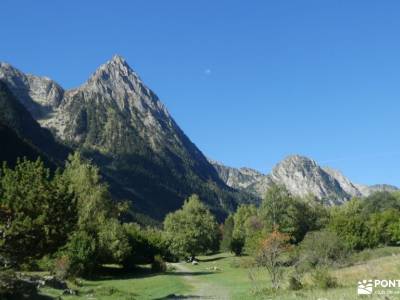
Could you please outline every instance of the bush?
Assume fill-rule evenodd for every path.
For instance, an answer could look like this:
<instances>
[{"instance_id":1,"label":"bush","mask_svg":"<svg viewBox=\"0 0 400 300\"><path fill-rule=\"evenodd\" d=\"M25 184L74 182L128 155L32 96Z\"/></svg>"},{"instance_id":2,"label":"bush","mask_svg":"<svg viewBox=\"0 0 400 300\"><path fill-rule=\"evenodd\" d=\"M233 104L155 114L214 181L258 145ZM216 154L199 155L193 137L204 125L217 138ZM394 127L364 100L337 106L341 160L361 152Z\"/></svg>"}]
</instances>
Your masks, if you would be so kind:
<instances>
[{"instance_id":1,"label":"bush","mask_svg":"<svg viewBox=\"0 0 400 300\"><path fill-rule=\"evenodd\" d=\"M70 258L69 260L68 256L61 256L54 261L53 272L55 276L59 279L64 280L68 278L71 274L71 267Z\"/></svg>"},{"instance_id":2,"label":"bush","mask_svg":"<svg viewBox=\"0 0 400 300\"><path fill-rule=\"evenodd\" d=\"M288 288L289 290L293 290L295 291L299 290L303 288L303 285L299 279L293 276L292 275L289 279L289 284Z\"/></svg>"},{"instance_id":3,"label":"bush","mask_svg":"<svg viewBox=\"0 0 400 300\"><path fill-rule=\"evenodd\" d=\"M48 255L45 256L41 258L41 259L37 261L37 265L39 269L39 270L44 271L50 271L54 269L54 259Z\"/></svg>"},{"instance_id":4,"label":"bush","mask_svg":"<svg viewBox=\"0 0 400 300\"><path fill-rule=\"evenodd\" d=\"M335 233L328 231L317 231L315 232L309 232L301 243L300 246L300 261L306 266L304 267L327 266L334 264L332 263L337 263L342 264L349 253L349 251L339 237Z\"/></svg>"},{"instance_id":5,"label":"bush","mask_svg":"<svg viewBox=\"0 0 400 300\"><path fill-rule=\"evenodd\" d=\"M338 286L337 279L334 277L330 275L328 270L324 268L317 268L314 273L313 271L312 278L314 287L322 289L326 289L335 288Z\"/></svg>"},{"instance_id":6,"label":"bush","mask_svg":"<svg viewBox=\"0 0 400 300\"><path fill-rule=\"evenodd\" d=\"M167 270L167 265L163 259L160 255L156 255L153 262L152 261L151 268L152 272L166 272Z\"/></svg>"},{"instance_id":7,"label":"bush","mask_svg":"<svg viewBox=\"0 0 400 300\"><path fill-rule=\"evenodd\" d=\"M97 247L95 239L83 231L78 231L73 234L65 248L63 255L67 257L69 261L69 267L67 272L67 276L74 276L91 275L95 268L97 264Z\"/></svg>"},{"instance_id":8,"label":"bush","mask_svg":"<svg viewBox=\"0 0 400 300\"><path fill-rule=\"evenodd\" d=\"M240 256L242 254L244 245L244 240L243 240L239 238L233 238L231 242L231 248L232 252L237 256Z\"/></svg>"},{"instance_id":9,"label":"bush","mask_svg":"<svg viewBox=\"0 0 400 300\"><path fill-rule=\"evenodd\" d=\"M128 256L123 260L122 264L126 270L130 270L134 268L136 264L151 264L154 260L155 255L161 255L161 256L170 260L174 260L172 256L169 252L163 236L161 231L154 229L149 228L143 229L138 224L132 223L123 225L128 238L128 242L130 246L131 250Z\"/></svg>"}]
</instances>

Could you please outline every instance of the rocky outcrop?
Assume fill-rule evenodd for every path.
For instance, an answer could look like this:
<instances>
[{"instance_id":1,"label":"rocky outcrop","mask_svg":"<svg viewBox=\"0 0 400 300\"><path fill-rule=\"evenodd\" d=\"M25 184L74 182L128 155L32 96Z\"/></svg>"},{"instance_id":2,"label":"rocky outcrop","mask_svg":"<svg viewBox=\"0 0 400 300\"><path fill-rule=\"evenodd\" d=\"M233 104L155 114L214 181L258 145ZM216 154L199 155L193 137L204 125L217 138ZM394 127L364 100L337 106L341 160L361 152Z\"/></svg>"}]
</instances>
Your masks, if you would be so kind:
<instances>
[{"instance_id":1,"label":"rocky outcrop","mask_svg":"<svg viewBox=\"0 0 400 300\"><path fill-rule=\"evenodd\" d=\"M293 155L287 157L276 165L270 174L264 175L254 170L248 177L243 176L241 170L246 168L237 169L223 166L222 164L213 162L213 164L223 180L232 187L250 192L260 197L264 195L272 184L284 185L293 195L300 196L313 195L324 202L329 205L340 204L348 200L353 197L367 196L375 191L380 191L384 190L391 191L397 190L396 187L385 185L367 186L354 184L340 172L331 168L326 167L322 168L313 160L303 156L297 155Z\"/></svg>"},{"instance_id":2,"label":"rocky outcrop","mask_svg":"<svg viewBox=\"0 0 400 300\"><path fill-rule=\"evenodd\" d=\"M213 160L209 160L217 171L221 179L228 185L233 188L238 189L245 189L254 184L260 181L265 175L253 169L249 168L234 168L226 166L218 162Z\"/></svg>"},{"instance_id":3,"label":"rocky outcrop","mask_svg":"<svg viewBox=\"0 0 400 300\"><path fill-rule=\"evenodd\" d=\"M286 158L275 166L270 176L273 182L283 185L294 195L305 196L308 194L312 194L321 199L329 199L329 201L342 202L351 197L344 190L336 179L328 173L323 170L314 160L298 155L294 155Z\"/></svg>"},{"instance_id":4,"label":"rocky outcrop","mask_svg":"<svg viewBox=\"0 0 400 300\"><path fill-rule=\"evenodd\" d=\"M0 62L0 79L7 83L8 87L12 90L13 93L37 120L48 118L47 117L52 113L53 109L59 105L62 100L65 91L54 81L46 77L41 77L23 73L9 64Z\"/></svg>"}]
</instances>

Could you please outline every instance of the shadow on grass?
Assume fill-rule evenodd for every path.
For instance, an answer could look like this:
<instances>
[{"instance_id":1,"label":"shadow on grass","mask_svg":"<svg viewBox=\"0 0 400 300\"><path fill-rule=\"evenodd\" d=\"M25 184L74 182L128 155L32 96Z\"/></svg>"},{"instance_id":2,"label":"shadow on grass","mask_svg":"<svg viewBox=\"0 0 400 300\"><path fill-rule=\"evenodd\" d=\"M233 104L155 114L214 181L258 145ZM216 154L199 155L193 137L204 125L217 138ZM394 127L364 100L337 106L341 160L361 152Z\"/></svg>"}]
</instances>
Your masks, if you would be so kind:
<instances>
[{"instance_id":1,"label":"shadow on grass","mask_svg":"<svg viewBox=\"0 0 400 300\"><path fill-rule=\"evenodd\" d=\"M169 271L162 273L156 272L152 272L151 269L142 267L137 267L131 271L127 271L121 268L115 267L102 267L97 273L95 277L87 278L91 281L116 280L124 280L146 278L160 275L169 276L199 276L204 275L215 274L212 272L203 271L195 272L174 272Z\"/></svg>"},{"instance_id":2,"label":"shadow on grass","mask_svg":"<svg viewBox=\"0 0 400 300\"><path fill-rule=\"evenodd\" d=\"M53 300L54 298L50 296L39 294L37 295L36 295L32 297L28 298L24 298L24 299L39 300ZM14 299L18 299L20 298L16 298ZM9 298L12 299L14 298Z\"/></svg>"},{"instance_id":3,"label":"shadow on grass","mask_svg":"<svg viewBox=\"0 0 400 300\"><path fill-rule=\"evenodd\" d=\"M183 299L207 299L207 298L195 295L187 295L185 296L172 294L167 296L159 298L155 298L152 300L163 300L176 299L174 300Z\"/></svg>"}]
</instances>

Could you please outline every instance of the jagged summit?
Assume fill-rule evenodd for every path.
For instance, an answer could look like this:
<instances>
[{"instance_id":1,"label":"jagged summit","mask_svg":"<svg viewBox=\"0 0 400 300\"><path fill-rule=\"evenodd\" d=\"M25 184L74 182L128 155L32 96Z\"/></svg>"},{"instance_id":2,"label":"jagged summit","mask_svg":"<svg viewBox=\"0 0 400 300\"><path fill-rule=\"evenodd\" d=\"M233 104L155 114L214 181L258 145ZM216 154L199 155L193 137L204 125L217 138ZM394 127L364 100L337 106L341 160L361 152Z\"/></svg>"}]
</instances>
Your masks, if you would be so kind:
<instances>
[{"instance_id":1,"label":"jagged summit","mask_svg":"<svg viewBox=\"0 0 400 300\"><path fill-rule=\"evenodd\" d=\"M0 80L4 81L12 91L13 93L28 110L36 119L44 119L53 109L53 107L57 107L61 102L64 95L64 89L54 81L47 77L28 74L22 72L8 63L0 62Z\"/></svg>"},{"instance_id":2,"label":"jagged summit","mask_svg":"<svg viewBox=\"0 0 400 300\"><path fill-rule=\"evenodd\" d=\"M10 88L17 97L28 109L39 122L43 126L54 130L60 138L75 141L82 139L81 128L78 124L87 124L82 121L88 110L92 111L94 106L102 106L101 111L109 113L111 108L115 108L117 114L124 115L131 120L124 127L131 125L141 127L151 127L153 131L161 128L174 126L167 109L154 93L146 86L122 56L114 55L110 60L100 66L89 78L86 82L77 88L65 91L55 82L46 77L41 77L25 74L9 64L0 63L0 77ZM159 138L160 134L149 137L154 148L161 143ZM101 119L106 116L92 116ZM74 131L77 126L79 135ZM66 114L67 110L75 113ZM88 104L91 108L85 108Z\"/></svg>"},{"instance_id":3,"label":"jagged summit","mask_svg":"<svg viewBox=\"0 0 400 300\"><path fill-rule=\"evenodd\" d=\"M119 55L113 55L112 59L101 65L97 69L90 77L89 79L83 86L90 84L102 84L109 87L117 87L119 88L124 85L129 85L127 89L132 89L136 85L140 84L144 85L142 81L138 75L129 65L123 57Z\"/></svg>"},{"instance_id":4,"label":"jagged summit","mask_svg":"<svg viewBox=\"0 0 400 300\"><path fill-rule=\"evenodd\" d=\"M397 190L397 187L379 186L366 186L353 183L339 171L328 167L320 167L316 161L305 156L295 154L287 156L274 167L270 174L264 175L259 173L245 174L243 168L237 169L217 164L211 161L219 174L226 184L232 187L252 193L262 198L273 183L285 186L293 195L304 196L311 194L320 199L325 201L326 204L339 204L350 199L352 197L367 196L373 192L386 190L391 191Z\"/></svg>"}]
</instances>

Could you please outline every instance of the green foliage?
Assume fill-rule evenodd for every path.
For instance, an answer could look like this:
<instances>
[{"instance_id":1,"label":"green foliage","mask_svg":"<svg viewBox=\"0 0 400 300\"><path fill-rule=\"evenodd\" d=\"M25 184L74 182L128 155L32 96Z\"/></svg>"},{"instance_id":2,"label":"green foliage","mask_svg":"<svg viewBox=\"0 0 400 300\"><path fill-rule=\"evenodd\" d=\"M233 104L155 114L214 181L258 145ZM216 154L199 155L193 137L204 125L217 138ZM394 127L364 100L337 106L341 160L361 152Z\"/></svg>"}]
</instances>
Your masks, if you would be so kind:
<instances>
[{"instance_id":1,"label":"green foliage","mask_svg":"<svg viewBox=\"0 0 400 300\"><path fill-rule=\"evenodd\" d=\"M98 245L95 237L91 236L85 231L77 231L71 236L62 253L61 258L65 257L68 261L69 265L66 272L70 276L91 275L97 266L98 262Z\"/></svg>"},{"instance_id":2,"label":"green foliage","mask_svg":"<svg viewBox=\"0 0 400 300\"><path fill-rule=\"evenodd\" d=\"M161 256L162 255L156 255L154 258L154 260L151 265L151 270L154 272L166 272L167 270L167 265L166 263Z\"/></svg>"},{"instance_id":3,"label":"green foliage","mask_svg":"<svg viewBox=\"0 0 400 300\"><path fill-rule=\"evenodd\" d=\"M122 263L131 252L131 247L124 229L117 219L120 206L113 204L107 186L102 182L99 170L94 166L82 158L79 153L70 156L63 174L64 179L70 191L76 195L77 209L77 214L76 231L68 241L66 254L70 260L72 273L75 275L86 274L90 275L97 265L101 263Z\"/></svg>"},{"instance_id":4,"label":"green foliage","mask_svg":"<svg viewBox=\"0 0 400 300\"><path fill-rule=\"evenodd\" d=\"M297 278L293 276L292 275L289 279L288 289L291 290L295 291L300 290L303 288L303 285L301 281Z\"/></svg>"},{"instance_id":5,"label":"green foliage","mask_svg":"<svg viewBox=\"0 0 400 300\"><path fill-rule=\"evenodd\" d=\"M51 253L64 244L69 233L73 230L76 219L76 206L74 200L74 194L67 190L59 173L51 180L50 173L41 160L33 162L23 160L18 162L13 170L4 165L0 179L0 229L3 233L0 242L0 251L1 255L19 264L34 259L39 258L47 253Z\"/></svg>"},{"instance_id":6,"label":"green foliage","mask_svg":"<svg viewBox=\"0 0 400 300\"><path fill-rule=\"evenodd\" d=\"M218 237L218 227L214 217L205 205L201 203L199 198L197 195L193 195L186 201L181 209L173 213L167 215L164 222L164 228L169 244L171 252L178 256L195 256L213 249L215 245L215 241Z\"/></svg>"},{"instance_id":7,"label":"green foliage","mask_svg":"<svg viewBox=\"0 0 400 300\"><path fill-rule=\"evenodd\" d=\"M324 211L320 205L318 205L316 201L311 201L306 198L292 197L285 187L273 185L267 192L261 205L259 214L265 224L265 230L268 232L272 232L276 227L280 231L289 234L294 242L296 243L300 242L308 231L318 229L323 223Z\"/></svg>"},{"instance_id":8,"label":"green foliage","mask_svg":"<svg viewBox=\"0 0 400 300\"><path fill-rule=\"evenodd\" d=\"M117 219L108 219L98 228L98 234L99 252L100 260L104 262L122 263L128 256L132 250L126 232Z\"/></svg>"},{"instance_id":9,"label":"green foliage","mask_svg":"<svg viewBox=\"0 0 400 300\"><path fill-rule=\"evenodd\" d=\"M385 191L380 192L376 192L362 200L363 204L362 214L368 215L374 213L382 212L386 210L391 209L400 210L400 197L396 193L392 193Z\"/></svg>"},{"instance_id":10,"label":"green foliage","mask_svg":"<svg viewBox=\"0 0 400 300\"><path fill-rule=\"evenodd\" d=\"M237 256L238 256L242 255L244 247L244 240L239 238L232 238L232 240L230 246L230 250Z\"/></svg>"},{"instance_id":11,"label":"green foliage","mask_svg":"<svg viewBox=\"0 0 400 300\"><path fill-rule=\"evenodd\" d=\"M245 222L246 234L245 247L245 252L250 255L255 255L258 250L263 239L270 233L267 229L264 222L263 218L258 215L252 216Z\"/></svg>"},{"instance_id":12,"label":"green foliage","mask_svg":"<svg viewBox=\"0 0 400 300\"><path fill-rule=\"evenodd\" d=\"M338 287L338 283L336 278L330 275L328 269L324 268L317 268L312 274L313 286L324 290Z\"/></svg>"},{"instance_id":13,"label":"green foliage","mask_svg":"<svg viewBox=\"0 0 400 300\"><path fill-rule=\"evenodd\" d=\"M224 251L231 251L232 249L231 247L233 234L234 226L234 219L232 215L229 215L226 219L223 226L223 231L221 245L221 250Z\"/></svg>"},{"instance_id":14,"label":"green foliage","mask_svg":"<svg viewBox=\"0 0 400 300\"><path fill-rule=\"evenodd\" d=\"M373 247L379 245L398 245L400 242L400 212L395 209L391 208L381 212L372 213L369 217L367 221L367 225L369 229L369 245Z\"/></svg>"},{"instance_id":15,"label":"green foliage","mask_svg":"<svg viewBox=\"0 0 400 300\"><path fill-rule=\"evenodd\" d=\"M330 222L329 223L329 228L338 235L349 249L361 250L369 245L369 230L366 224L366 219L361 215L362 208L361 201L357 199L353 199L339 207L335 207L332 209Z\"/></svg>"},{"instance_id":16,"label":"green foliage","mask_svg":"<svg viewBox=\"0 0 400 300\"><path fill-rule=\"evenodd\" d=\"M399 203L397 195L386 192L378 192L373 194L365 199L353 199L340 207L333 208L331 212L331 216L329 224L329 228L337 234L346 244L349 249L361 250L368 247L376 247L380 245L395 245L399 244L400 238L400 216Z\"/></svg>"},{"instance_id":17,"label":"green foliage","mask_svg":"<svg viewBox=\"0 0 400 300\"><path fill-rule=\"evenodd\" d=\"M234 224L233 237L236 239L240 239L244 241L246 237L246 226L245 226L248 219L253 216L257 215L257 208L253 205L247 205L243 204L238 207L238 208L234 215Z\"/></svg>"},{"instance_id":18,"label":"green foliage","mask_svg":"<svg viewBox=\"0 0 400 300\"><path fill-rule=\"evenodd\" d=\"M329 266L335 263L341 264L347 256L348 256L349 252L345 245L342 241L335 233L326 230L322 231L308 232L304 239L300 244L300 263L305 265L305 267L313 267Z\"/></svg>"},{"instance_id":19,"label":"green foliage","mask_svg":"<svg viewBox=\"0 0 400 300\"><path fill-rule=\"evenodd\" d=\"M171 255L168 250L167 245L161 231L156 229L150 228L141 228L138 224L132 223L124 224L123 225L124 230L128 238L128 242L131 250L129 254L125 258L122 263L125 269L130 269L134 268L138 264L144 264L153 263L155 255L160 255L165 258L172 259Z\"/></svg>"},{"instance_id":20,"label":"green foliage","mask_svg":"<svg viewBox=\"0 0 400 300\"><path fill-rule=\"evenodd\" d=\"M234 220L234 229L232 234L232 238L231 249L237 256L242 254L245 246L246 242L250 240L257 232L248 226L248 220L252 217L257 215L257 208L253 205L249 205L241 204L233 216Z\"/></svg>"},{"instance_id":21,"label":"green foliage","mask_svg":"<svg viewBox=\"0 0 400 300\"><path fill-rule=\"evenodd\" d=\"M109 192L107 187L101 180L99 169L83 159L80 154L77 152L69 157L63 174L70 190L72 190L77 197L78 215L77 225L80 230L84 230L92 233L98 231L98 228L102 226L106 219L113 217L112 204Z\"/></svg>"}]
</instances>

